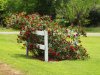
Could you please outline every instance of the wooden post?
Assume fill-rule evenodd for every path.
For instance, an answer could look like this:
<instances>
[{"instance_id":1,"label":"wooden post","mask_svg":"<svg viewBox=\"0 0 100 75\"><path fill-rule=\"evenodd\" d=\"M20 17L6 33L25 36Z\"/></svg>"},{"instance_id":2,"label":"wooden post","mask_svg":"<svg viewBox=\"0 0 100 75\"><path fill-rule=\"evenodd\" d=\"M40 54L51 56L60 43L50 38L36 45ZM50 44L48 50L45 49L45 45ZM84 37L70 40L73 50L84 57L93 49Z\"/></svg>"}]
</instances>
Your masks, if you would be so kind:
<instances>
[{"instance_id":1,"label":"wooden post","mask_svg":"<svg viewBox=\"0 0 100 75\"><path fill-rule=\"evenodd\" d=\"M44 40L45 50L45 54L44 52L45 56L44 54L45 58L45 61L48 62L48 32L46 31L44 31L45 35L44 36Z\"/></svg>"},{"instance_id":2,"label":"wooden post","mask_svg":"<svg viewBox=\"0 0 100 75\"><path fill-rule=\"evenodd\" d=\"M28 40L26 43L26 55L28 58L29 53L28 52Z\"/></svg>"},{"instance_id":3,"label":"wooden post","mask_svg":"<svg viewBox=\"0 0 100 75\"><path fill-rule=\"evenodd\" d=\"M27 38L29 39L26 41L26 56L28 57L29 56L28 45L30 41L29 40L31 39Z\"/></svg>"},{"instance_id":4,"label":"wooden post","mask_svg":"<svg viewBox=\"0 0 100 75\"><path fill-rule=\"evenodd\" d=\"M44 58L47 63L48 61L48 33L45 29L44 31L36 31L35 35L36 34L39 35L44 36L44 45L40 44L37 44L37 48L38 47L43 50L44 50ZM30 55L28 53L28 48L29 38L28 41L26 43L26 56Z\"/></svg>"}]
</instances>

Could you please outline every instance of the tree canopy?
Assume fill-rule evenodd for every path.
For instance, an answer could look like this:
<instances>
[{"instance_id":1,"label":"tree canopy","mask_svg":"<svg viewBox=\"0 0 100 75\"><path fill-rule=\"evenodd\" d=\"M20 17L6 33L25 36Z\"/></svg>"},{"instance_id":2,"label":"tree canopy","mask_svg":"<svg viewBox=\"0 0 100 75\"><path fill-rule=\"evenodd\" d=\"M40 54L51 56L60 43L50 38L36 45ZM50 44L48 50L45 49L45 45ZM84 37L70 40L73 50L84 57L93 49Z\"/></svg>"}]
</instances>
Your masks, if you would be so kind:
<instances>
[{"instance_id":1,"label":"tree canopy","mask_svg":"<svg viewBox=\"0 0 100 75\"><path fill-rule=\"evenodd\" d=\"M56 10L57 14L61 17L63 17L67 18L67 21L68 19L70 23L72 23L76 21L79 23L83 23L87 22L86 17L88 17L89 13L95 6L95 4L97 0L93 1L95 0L60 0L60 2L59 6L57 6Z\"/></svg>"},{"instance_id":2,"label":"tree canopy","mask_svg":"<svg viewBox=\"0 0 100 75\"><path fill-rule=\"evenodd\" d=\"M76 22L76 24L80 24L83 25L84 23L88 23L89 21L88 19L87 21L87 16L88 18L90 11L91 13L91 10L95 9L95 5L99 10L100 6L100 0L0 0L0 11L4 11L8 13L9 12L13 13L18 12L23 12L23 11L27 13L28 14L37 12L42 15L51 15L53 18L58 17L66 19L70 23Z\"/></svg>"}]
</instances>

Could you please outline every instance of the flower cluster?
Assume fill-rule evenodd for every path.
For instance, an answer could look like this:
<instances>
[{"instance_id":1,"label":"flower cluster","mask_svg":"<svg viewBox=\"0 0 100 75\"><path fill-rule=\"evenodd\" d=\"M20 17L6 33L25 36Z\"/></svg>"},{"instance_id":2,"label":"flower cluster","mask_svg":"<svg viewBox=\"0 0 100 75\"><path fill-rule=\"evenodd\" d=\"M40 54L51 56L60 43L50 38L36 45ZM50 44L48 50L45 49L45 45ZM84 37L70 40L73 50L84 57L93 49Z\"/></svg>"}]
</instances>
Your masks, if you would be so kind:
<instances>
[{"instance_id":1,"label":"flower cluster","mask_svg":"<svg viewBox=\"0 0 100 75\"><path fill-rule=\"evenodd\" d=\"M16 17L14 19L14 23L18 25L20 29L20 34L18 36L18 42L23 42L21 41L27 42L27 45L28 48L30 52L31 53L35 56L38 57L42 57L44 56L44 52L42 50L38 50L40 49L36 46L37 43L42 44L44 44L43 39L44 41L43 36L39 36L35 34L33 34L37 31L35 30L40 30L40 31L44 30L48 31L48 37L49 35L48 39L49 43L48 42L49 48L49 60L53 59L54 60L58 60L75 59L84 59L88 57L88 55L85 49L85 48L82 47L80 43L81 42L80 39L80 34L81 36L80 30L78 25L78 27L70 26L68 28L64 27L55 21L52 21L51 17L46 15L44 16L40 16L39 14L35 14L27 15L22 13L20 14L16 14ZM26 43L23 45L27 46L25 45Z\"/></svg>"}]
</instances>

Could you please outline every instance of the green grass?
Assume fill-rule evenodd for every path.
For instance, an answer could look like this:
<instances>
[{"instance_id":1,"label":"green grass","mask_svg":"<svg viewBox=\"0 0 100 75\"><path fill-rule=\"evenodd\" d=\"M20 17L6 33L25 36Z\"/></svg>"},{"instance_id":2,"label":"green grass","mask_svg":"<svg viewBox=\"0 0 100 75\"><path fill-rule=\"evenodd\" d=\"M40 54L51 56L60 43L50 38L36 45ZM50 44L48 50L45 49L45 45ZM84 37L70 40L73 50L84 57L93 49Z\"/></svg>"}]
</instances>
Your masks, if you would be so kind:
<instances>
[{"instance_id":1,"label":"green grass","mask_svg":"<svg viewBox=\"0 0 100 75\"><path fill-rule=\"evenodd\" d=\"M99 32L100 34L100 27L89 27L88 29L88 27L84 29L88 32Z\"/></svg>"},{"instance_id":2,"label":"green grass","mask_svg":"<svg viewBox=\"0 0 100 75\"><path fill-rule=\"evenodd\" d=\"M85 32L96 32L94 33L99 32L100 34L100 27L88 27L90 28L86 27L88 28L83 28L87 31ZM18 31L18 30L10 28L5 28L0 26L0 32L11 32Z\"/></svg>"},{"instance_id":3,"label":"green grass","mask_svg":"<svg viewBox=\"0 0 100 75\"><path fill-rule=\"evenodd\" d=\"M0 32L12 32L19 31L15 29L2 27L0 25Z\"/></svg>"},{"instance_id":4,"label":"green grass","mask_svg":"<svg viewBox=\"0 0 100 75\"><path fill-rule=\"evenodd\" d=\"M38 60L30 58L32 57L26 58L25 54L25 50L23 49L21 49L21 45L18 45L16 42L16 40L17 36L15 35L0 35L0 61L1 61L10 65L10 66L23 72L27 75L100 75L100 37L89 37L85 38L87 37L82 38L84 48L85 47L86 47L90 56L90 59L86 60L77 60L69 61L69 60L57 62L45 62Z\"/></svg>"}]
</instances>

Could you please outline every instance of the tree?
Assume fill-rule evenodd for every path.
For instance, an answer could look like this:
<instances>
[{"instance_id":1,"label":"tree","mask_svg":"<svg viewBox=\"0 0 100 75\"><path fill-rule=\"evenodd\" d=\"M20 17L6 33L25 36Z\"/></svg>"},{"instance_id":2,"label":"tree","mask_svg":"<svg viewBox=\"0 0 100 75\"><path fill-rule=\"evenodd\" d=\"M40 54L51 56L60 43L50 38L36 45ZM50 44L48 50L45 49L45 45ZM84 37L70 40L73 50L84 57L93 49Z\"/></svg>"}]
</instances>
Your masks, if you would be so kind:
<instances>
[{"instance_id":1,"label":"tree","mask_svg":"<svg viewBox=\"0 0 100 75\"><path fill-rule=\"evenodd\" d=\"M55 10L54 3L53 5L54 0L36 0L38 1L36 5L38 6L36 7L35 11L42 15L51 15L55 14Z\"/></svg>"},{"instance_id":2,"label":"tree","mask_svg":"<svg viewBox=\"0 0 100 75\"><path fill-rule=\"evenodd\" d=\"M89 15L89 12L93 9L97 0L93 1L95 0L61 0L59 4L60 5L56 7L56 11L57 15L60 15L58 16L66 18L69 22L70 24L73 23L79 25L85 25L83 24L88 22L88 20L86 19Z\"/></svg>"},{"instance_id":3,"label":"tree","mask_svg":"<svg viewBox=\"0 0 100 75\"><path fill-rule=\"evenodd\" d=\"M2 25L3 21L3 14L5 10L6 6L7 0L0 0L0 25Z\"/></svg>"},{"instance_id":4,"label":"tree","mask_svg":"<svg viewBox=\"0 0 100 75\"><path fill-rule=\"evenodd\" d=\"M7 0L0 0L0 11L3 11L6 7Z\"/></svg>"},{"instance_id":5,"label":"tree","mask_svg":"<svg viewBox=\"0 0 100 75\"><path fill-rule=\"evenodd\" d=\"M8 1L7 4L7 9L5 10L12 12L21 12L26 11L24 12L30 13L34 12L35 7L37 2L37 0L6 0Z\"/></svg>"}]
</instances>

